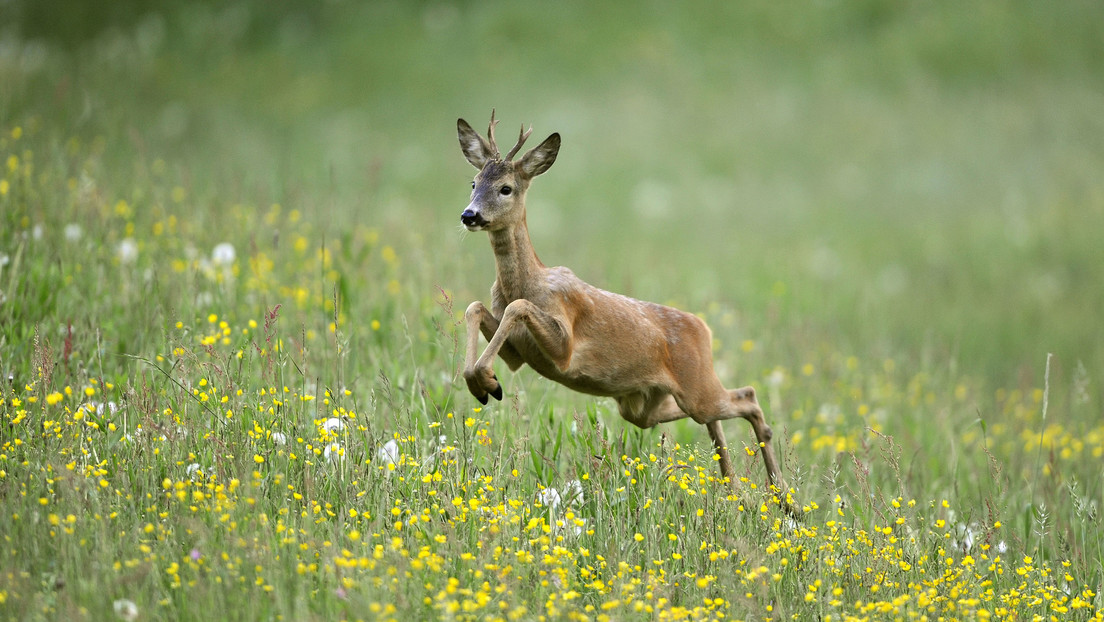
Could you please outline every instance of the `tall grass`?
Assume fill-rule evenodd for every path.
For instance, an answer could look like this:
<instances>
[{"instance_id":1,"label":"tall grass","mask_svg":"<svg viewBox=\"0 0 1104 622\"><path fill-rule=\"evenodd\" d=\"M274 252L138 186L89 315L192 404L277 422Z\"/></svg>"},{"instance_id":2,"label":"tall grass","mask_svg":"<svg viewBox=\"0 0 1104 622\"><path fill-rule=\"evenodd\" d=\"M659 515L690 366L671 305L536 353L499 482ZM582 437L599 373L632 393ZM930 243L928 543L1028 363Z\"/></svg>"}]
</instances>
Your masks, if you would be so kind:
<instances>
[{"instance_id":1,"label":"tall grass","mask_svg":"<svg viewBox=\"0 0 1104 622\"><path fill-rule=\"evenodd\" d=\"M617 6L324 4L302 9L250 2L159 6L46 28L35 4L10 3L0 45L0 607L7 619L342 619L1101 618L1101 348L1094 322L1103 302L1097 233L1104 222L1100 10L1093 3L900 6L872 2L810 8L714 7ZM794 491L769 491L747 427L729 429L739 480L720 483L705 435L689 421L643 432L621 423L608 402L570 393L528 372L502 373L507 399L480 409L459 380L463 306L486 295L494 270L485 240L456 229L471 173L454 143L455 117L477 122L495 105L503 117L565 136L560 161L532 190L529 217L538 253L601 286L700 312L713 328L720 376L759 389ZM777 502L789 493L804 517L791 522Z\"/></svg>"}]
</instances>

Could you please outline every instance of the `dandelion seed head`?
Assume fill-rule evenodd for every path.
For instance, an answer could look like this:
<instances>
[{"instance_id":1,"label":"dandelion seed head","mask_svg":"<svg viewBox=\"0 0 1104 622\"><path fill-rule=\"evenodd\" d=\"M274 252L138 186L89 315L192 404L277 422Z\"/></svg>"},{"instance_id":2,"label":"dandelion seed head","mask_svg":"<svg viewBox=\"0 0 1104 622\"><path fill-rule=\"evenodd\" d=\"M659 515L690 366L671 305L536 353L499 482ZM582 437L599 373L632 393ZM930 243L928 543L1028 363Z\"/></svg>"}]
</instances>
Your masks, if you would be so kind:
<instances>
[{"instance_id":1,"label":"dandelion seed head","mask_svg":"<svg viewBox=\"0 0 1104 622\"><path fill-rule=\"evenodd\" d=\"M133 264L137 259L139 251L137 242L132 237L127 237L119 243L116 250L116 254L121 263L126 264Z\"/></svg>"},{"instance_id":2,"label":"dandelion seed head","mask_svg":"<svg viewBox=\"0 0 1104 622\"><path fill-rule=\"evenodd\" d=\"M236 258L236 251L234 246L226 241L215 246L212 251L211 258L211 263L215 266L221 267L225 266L229 266L233 264Z\"/></svg>"},{"instance_id":3,"label":"dandelion seed head","mask_svg":"<svg viewBox=\"0 0 1104 622\"><path fill-rule=\"evenodd\" d=\"M558 490L554 488L549 487L538 491L537 500L541 505L548 507L554 512L561 503L561 496Z\"/></svg>"},{"instance_id":4,"label":"dandelion seed head","mask_svg":"<svg viewBox=\"0 0 1104 622\"><path fill-rule=\"evenodd\" d=\"M327 445L324 450L323 455L325 459L331 462L341 462L344 458L344 450L339 442L332 442Z\"/></svg>"},{"instance_id":5,"label":"dandelion seed head","mask_svg":"<svg viewBox=\"0 0 1104 622\"><path fill-rule=\"evenodd\" d=\"M766 383L769 387L777 389L782 385L785 379L785 372L780 368L776 366L766 378Z\"/></svg>"},{"instance_id":6,"label":"dandelion seed head","mask_svg":"<svg viewBox=\"0 0 1104 622\"><path fill-rule=\"evenodd\" d=\"M394 465L398 463L400 456L399 447L397 442L395 439L391 439L380 448L377 453L380 460L385 464Z\"/></svg>"},{"instance_id":7,"label":"dandelion seed head","mask_svg":"<svg viewBox=\"0 0 1104 622\"><path fill-rule=\"evenodd\" d=\"M116 616L123 620L130 622L138 618L139 611L137 605L132 601L128 599L118 599L113 602L113 609Z\"/></svg>"},{"instance_id":8,"label":"dandelion seed head","mask_svg":"<svg viewBox=\"0 0 1104 622\"><path fill-rule=\"evenodd\" d=\"M584 497L584 493L581 481L577 479L573 479L564 484L562 494L562 501L567 505L580 505L585 503Z\"/></svg>"}]
</instances>

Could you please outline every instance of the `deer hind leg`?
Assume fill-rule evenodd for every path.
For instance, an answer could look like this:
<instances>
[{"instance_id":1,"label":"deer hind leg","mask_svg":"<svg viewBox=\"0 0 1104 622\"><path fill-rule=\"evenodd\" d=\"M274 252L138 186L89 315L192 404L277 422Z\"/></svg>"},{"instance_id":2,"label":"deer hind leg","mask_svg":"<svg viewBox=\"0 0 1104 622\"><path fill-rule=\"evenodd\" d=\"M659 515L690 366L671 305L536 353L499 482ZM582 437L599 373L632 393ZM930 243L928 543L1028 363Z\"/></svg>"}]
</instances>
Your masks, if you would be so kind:
<instances>
[{"instance_id":1,"label":"deer hind leg","mask_svg":"<svg viewBox=\"0 0 1104 622\"><path fill-rule=\"evenodd\" d=\"M720 422L727 419L744 418L752 426L767 473L768 483L785 493L785 485L771 441L773 434L757 401L753 387L725 390L714 375L706 387L698 386L696 391L684 393L676 398L681 406L696 422L706 425L715 444L724 442L723 433L720 429ZM734 475L725 472L730 478Z\"/></svg>"},{"instance_id":2,"label":"deer hind leg","mask_svg":"<svg viewBox=\"0 0 1104 622\"><path fill-rule=\"evenodd\" d=\"M754 389L750 386L727 391L729 404L736 411L738 416L748 421L752 427L767 471L769 484L777 488L783 495L787 492L772 442L773 434L771 427L766 423L764 414L756 398Z\"/></svg>"},{"instance_id":3,"label":"deer hind leg","mask_svg":"<svg viewBox=\"0 0 1104 622\"><path fill-rule=\"evenodd\" d=\"M641 394L619 399L620 412L623 418L641 428L650 428L660 424L691 416L680 407L672 395L663 393L651 395ZM717 455L722 476L728 478L730 482L735 481L735 472L731 462L722 426L720 421L713 421L705 424Z\"/></svg>"}]
</instances>

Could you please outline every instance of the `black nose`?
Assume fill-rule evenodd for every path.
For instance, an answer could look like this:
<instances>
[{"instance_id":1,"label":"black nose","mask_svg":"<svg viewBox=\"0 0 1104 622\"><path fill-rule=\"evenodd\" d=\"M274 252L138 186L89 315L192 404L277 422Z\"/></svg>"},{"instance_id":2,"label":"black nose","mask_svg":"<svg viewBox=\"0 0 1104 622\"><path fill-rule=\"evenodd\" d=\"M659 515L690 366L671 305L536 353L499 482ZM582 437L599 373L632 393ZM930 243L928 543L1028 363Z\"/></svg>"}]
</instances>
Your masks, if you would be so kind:
<instances>
[{"instance_id":1,"label":"black nose","mask_svg":"<svg viewBox=\"0 0 1104 622\"><path fill-rule=\"evenodd\" d=\"M462 224L466 226L481 226L486 223L485 219L478 213L471 209L467 209L462 213L461 218Z\"/></svg>"}]
</instances>

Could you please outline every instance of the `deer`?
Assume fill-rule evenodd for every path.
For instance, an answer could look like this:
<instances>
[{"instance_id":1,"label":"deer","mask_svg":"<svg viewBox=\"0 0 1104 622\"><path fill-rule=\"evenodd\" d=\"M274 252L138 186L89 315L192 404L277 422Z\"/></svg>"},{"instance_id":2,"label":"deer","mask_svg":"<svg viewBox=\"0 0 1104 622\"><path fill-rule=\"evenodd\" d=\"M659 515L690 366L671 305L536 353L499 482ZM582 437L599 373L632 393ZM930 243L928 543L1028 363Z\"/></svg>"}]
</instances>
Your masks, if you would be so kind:
<instances>
[{"instance_id":1,"label":"deer","mask_svg":"<svg viewBox=\"0 0 1104 622\"><path fill-rule=\"evenodd\" d=\"M793 513L772 443L772 433L752 387L726 389L713 369L712 334L705 321L692 313L614 293L590 285L565 267L547 267L538 257L531 242L526 221L526 196L533 179L549 170L557 158L562 140L558 132L513 160L533 131L522 126L517 143L502 157L494 138L496 122L493 109L486 139L461 118L456 122L460 146L465 159L479 171L473 180L470 202L459 218L467 231L486 231L495 257L496 278L492 286L490 310L480 301L472 302L465 310L466 342L463 377L471 394L485 406L490 396L502 401L504 391L492 365L497 355L514 372L526 363L541 376L581 393L614 398L621 418L643 429L688 417L707 428L724 478L733 486L736 480L721 422L739 417L750 423L766 469L768 484L780 493L784 507ZM489 342L480 354L480 334Z\"/></svg>"}]
</instances>

